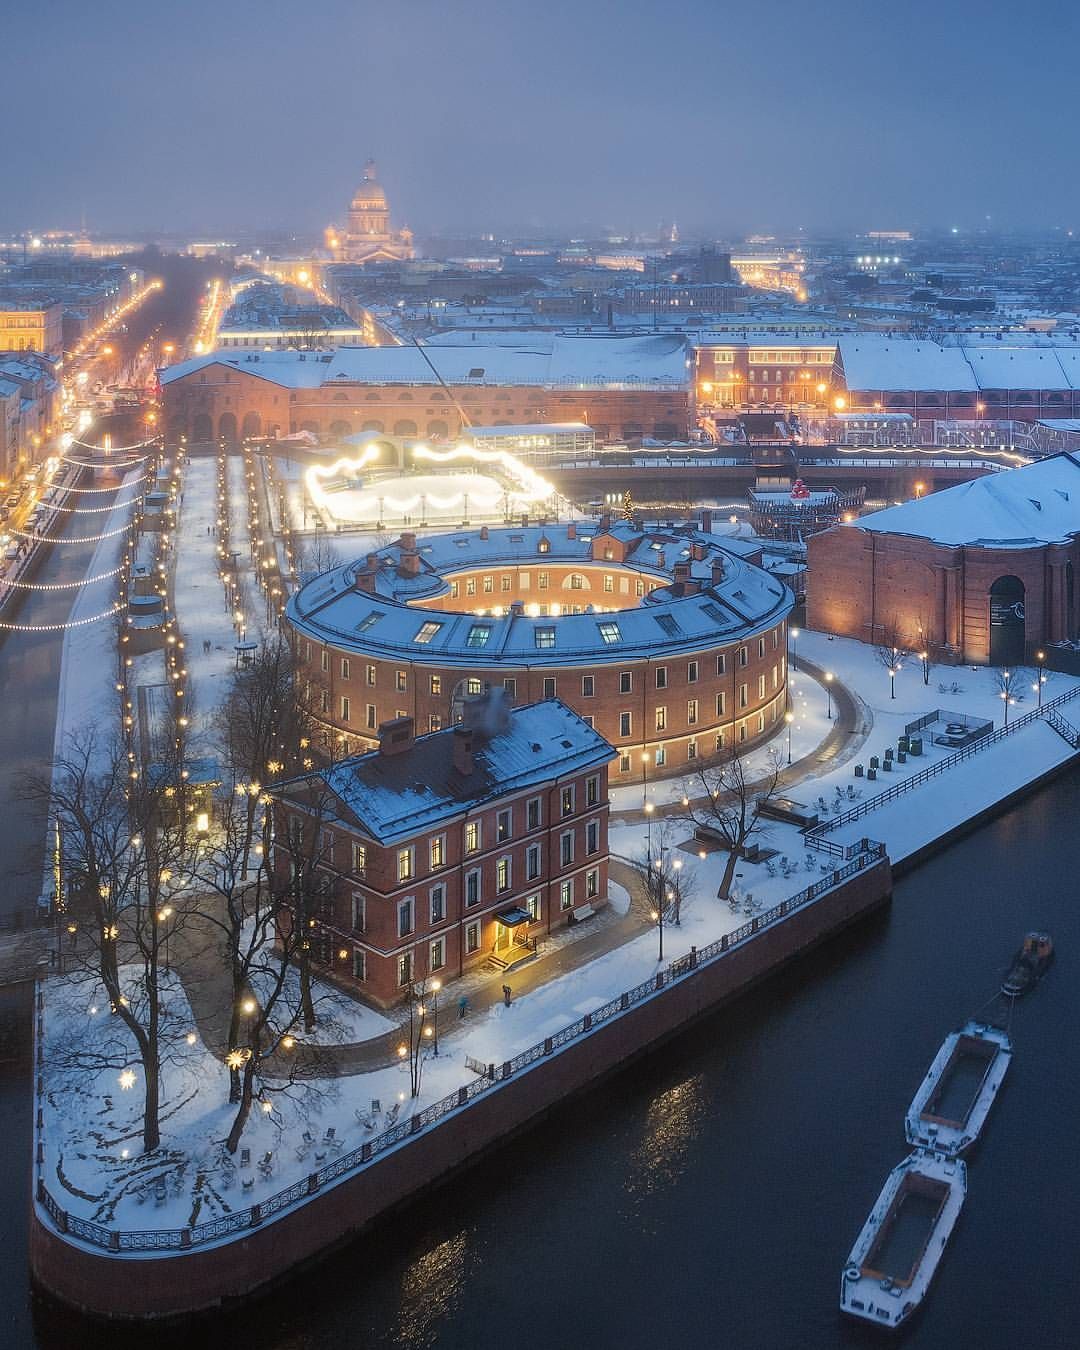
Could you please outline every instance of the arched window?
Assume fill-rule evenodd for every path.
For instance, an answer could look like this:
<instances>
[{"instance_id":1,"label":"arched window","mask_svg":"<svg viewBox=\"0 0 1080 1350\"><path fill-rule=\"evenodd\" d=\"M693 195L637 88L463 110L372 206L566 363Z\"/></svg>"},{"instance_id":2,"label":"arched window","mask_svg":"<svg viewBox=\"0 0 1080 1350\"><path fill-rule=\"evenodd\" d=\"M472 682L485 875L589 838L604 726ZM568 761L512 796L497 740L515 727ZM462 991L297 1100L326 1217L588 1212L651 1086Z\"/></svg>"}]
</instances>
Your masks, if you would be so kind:
<instances>
[{"instance_id":1,"label":"arched window","mask_svg":"<svg viewBox=\"0 0 1080 1350\"><path fill-rule=\"evenodd\" d=\"M235 414L228 412L222 414L219 420L218 432L219 438L231 444L237 441L237 423Z\"/></svg>"},{"instance_id":2,"label":"arched window","mask_svg":"<svg viewBox=\"0 0 1080 1350\"><path fill-rule=\"evenodd\" d=\"M415 422L407 419L402 419L395 422L393 429L393 434L401 436L415 436L417 433L417 426Z\"/></svg>"},{"instance_id":3,"label":"arched window","mask_svg":"<svg viewBox=\"0 0 1080 1350\"><path fill-rule=\"evenodd\" d=\"M329 430L332 435L339 436L345 436L351 434L352 430L351 423L345 420L336 420L330 424Z\"/></svg>"},{"instance_id":4,"label":"arched window","mask_svg":"<svg viewBox=\"0 0 1080 1350\"><path fill-rule=\"evenodd\" d=\"M242 436L246 438L259 436L261 431L261 420L260 415L256 412L248 412L244 417L242 425Z\"/></svg>"}]
</instances>

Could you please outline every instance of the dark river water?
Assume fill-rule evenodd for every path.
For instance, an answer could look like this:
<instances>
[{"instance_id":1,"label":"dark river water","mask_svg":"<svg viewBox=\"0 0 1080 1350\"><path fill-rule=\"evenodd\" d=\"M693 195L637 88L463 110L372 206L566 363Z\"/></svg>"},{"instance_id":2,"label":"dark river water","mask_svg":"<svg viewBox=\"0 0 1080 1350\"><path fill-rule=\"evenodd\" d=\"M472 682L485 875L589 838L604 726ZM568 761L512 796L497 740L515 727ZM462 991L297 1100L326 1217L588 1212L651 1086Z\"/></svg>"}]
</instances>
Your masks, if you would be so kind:
<instances>
[{"instance_id":1,"label":"dark river water","mask_svg":"<svg viewBox=\"0 0 1080 1350\"><path fill-rule=\"evenodd\" d=\"M839 1276L847 1253L890 1168L904 1156L903 1113L945 1034L990 999L1025 929L1046 926L1056 937L1058 959L1041 986L1015 1009L1013 1066L970 1167L968 1200L925 1306L899 1339L907 1347L1019 1350L1080 1345L1080 1146L1080 1022L1075 984L1080 921L1075 879L1080 872L1080 775L1074 772L899 881L892 907L814 953L653 1056L561 1111L466 1175L253 1308L181 1333L100 1331L31 1301L25 1276L29 1087L24 1070L9 1068L0 1080L4 1241L0 1245L0 1344L6 1350L123 1350L130 1345L209 1350L509 1346L516 1350L698 1346L787 1350L881 1344L885 1333L843 1323L837 1310Z\"/></svg>"}]
</instances>

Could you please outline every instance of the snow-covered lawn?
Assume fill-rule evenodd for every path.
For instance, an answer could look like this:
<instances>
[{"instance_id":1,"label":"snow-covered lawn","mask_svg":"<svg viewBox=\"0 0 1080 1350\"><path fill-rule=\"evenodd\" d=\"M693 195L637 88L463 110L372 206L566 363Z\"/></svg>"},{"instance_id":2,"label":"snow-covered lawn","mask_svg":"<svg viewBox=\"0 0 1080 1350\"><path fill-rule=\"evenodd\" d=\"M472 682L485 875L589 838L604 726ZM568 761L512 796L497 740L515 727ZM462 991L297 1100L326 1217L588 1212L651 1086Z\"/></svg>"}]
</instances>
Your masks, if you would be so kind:
<instances>
[{"instance_id":1,"label":"snow-covered lawn","mask_svg":"<svg viewBox=\"0 0 1080 1350\"><path fill-rule=\"evenodd\" d=\"M398 1022L357 1001L327 982L315 978L313 996L318 1012L318 1022L314 1032L303 1036L306 1042L316 1045L338 1045L362 1042L387 1035L398 1027ZM299 973L295 967L290 967L286 975L279 1006L298 1007L300 1002L300 986ZM273 986L273 970L258 968L252 974L252 987L256 996L262 1001Z\"/></svg>"}]
</instances>

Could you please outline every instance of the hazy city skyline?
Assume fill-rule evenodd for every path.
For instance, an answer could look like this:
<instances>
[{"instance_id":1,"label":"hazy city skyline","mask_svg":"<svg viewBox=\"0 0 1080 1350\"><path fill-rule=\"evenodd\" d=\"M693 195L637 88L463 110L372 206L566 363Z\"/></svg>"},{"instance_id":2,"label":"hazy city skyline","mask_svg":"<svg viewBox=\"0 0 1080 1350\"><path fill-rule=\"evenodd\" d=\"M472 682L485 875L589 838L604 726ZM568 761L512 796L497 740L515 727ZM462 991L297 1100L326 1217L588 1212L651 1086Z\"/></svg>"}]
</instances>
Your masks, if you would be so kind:
<instances>
[{"instance_id":1,"label":"hazy city skyline","mask_svg":"<svg viewBox=\"0 0 1080 1350\"><path fill-rule=\"evenodd\" d=\"M84 210L90 230L315 229L342 214L368 154L382 166L396 220L422 233L458 227L577 226L648 230L665 220L722 230L979 226L1070 227L1080 212L1080 185L1065 172L1074 122L1067 69L1079 25L1074 7L1056 0L1040 5L1040 26L1018 26L1003 3L912 1L894 14L887 34L856 0L839 0L825 11L777 0L767 10L720 0L694 0L678 9L654 3L553 0L542 8L512 0L496 8L415 0L406 7L334 0L306 10L282 1L161 7L106 0L92 7L56 0L40 8L15 8L6 15L7 89L9 107L29 110L0 151L8 191L0 199L0 229L76 227ZM1016 75L1024 68L1040 71L1037 85Z\"/></svg>"}]
</instances>

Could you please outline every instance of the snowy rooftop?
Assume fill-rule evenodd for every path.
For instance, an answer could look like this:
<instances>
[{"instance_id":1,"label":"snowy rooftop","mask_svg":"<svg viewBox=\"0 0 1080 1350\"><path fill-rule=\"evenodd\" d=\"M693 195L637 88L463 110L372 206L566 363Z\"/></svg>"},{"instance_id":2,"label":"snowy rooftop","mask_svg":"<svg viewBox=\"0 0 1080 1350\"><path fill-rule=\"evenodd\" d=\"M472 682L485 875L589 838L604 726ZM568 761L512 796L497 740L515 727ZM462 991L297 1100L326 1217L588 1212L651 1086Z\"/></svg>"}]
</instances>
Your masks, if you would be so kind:
<instances>
[{"instance_id":1,"label":"snowy rooftop","mask_svg":"<svg viewBox=\"0 0 1080 1350\"><path fill-rule=\"evenodd\" d=\"M477 736L473 744L473 772L463 776L454 766L455 727L417 738L411 750L389 755L376 751L350 758L312 776L325 784L374 840L390 844L495 798L547 782L553 777L604 765L616 756L613 747L579 716L556 699L509 710L508 725L488 740Z\"/></svg>"},{"instance_id":2,"label":"snowy rooftop","mask_svg":"<svg viewBox=\"0 0 1080 1350\"><path fill-rule=\"evenodd\" d=\"M530 527L467 531L425 538L419 543L420 573L412 577L398 570L403 551L400 540L379 550L374 592L356 589L356 577L367 566L362 560L342 565L311 580L290 598L287 611L290 622L301 632L340 648L398 655L407 660L446 660L487 668L502 663L559 666L597 659L598 654L634 657L703 650L724 636L731 640L766 628L786 617L794 600L782 581L740 557L723 542L694 531L640 531L619 523L610 532L630 545L625 564L592 559L592 532L581 530L571 539L565 526ZM639 608L557 615L452 613L438 609L438 598L450 589L442 574L512 564L543 570L544 564L570 562L654 576L663 584ZM687 563L702 589L678 596L668 589L676 563ZM591 590L535 592L547 602L590 604ZM478 610L498 603L500 593L476 596ZM723 577L712 581L713 559L722 562ZM705 558L694 560L693 544L704 546ZM410 608L421 600L433 608Z\"/></svg>"},{"instance_id":3,"label":"snowy rooftop","mask_svg":"<svg viewBox=\"0 0 1080 1350\"><path fill-rule=\"evenodd\" d=\"M1025 547L1033 544L1065 542L1080 530L1080 460L1069 454L1061 454L1020 468L1005 470L870 514L845 527L926 538L948 546L981 545L1000 547Z\"/></svg>"},{"instance_id":4,"label":"snowy rooftop","mask_svg":"<svg viewBox=\"0 0 1080 1350\"><path fill-rule=\"evenodd\" d=\"M850 389L882 391L928 390L955 392L1018 389L1066 391L1080 388L1080 348L1075 343L1057 344L1021 340L1024 334L1009 334L1009 344L966 342L960 345L942 345L928 340L862 333L839 338L839 350L847 384Z\"/></svg>"},{"instance_id":5,"label":"snowy rooftop","mask_svg":"<svg viewBox=\"0 0 1080 1350\"><path fill-rule=\"evenodd\" d=\"M413 346L341 347L332 353L277 352L244 354L210 353L169 367L160 373L163 385L216 365L229 365L286 387L316 387L339 384L438 384L440 379L450 385L526 385L551 386L660 385L685 389L689 383L687 344L681 335L579 337L539 335L510 346L474 342L417 349Z\"/></svg>"}]
</instances>

